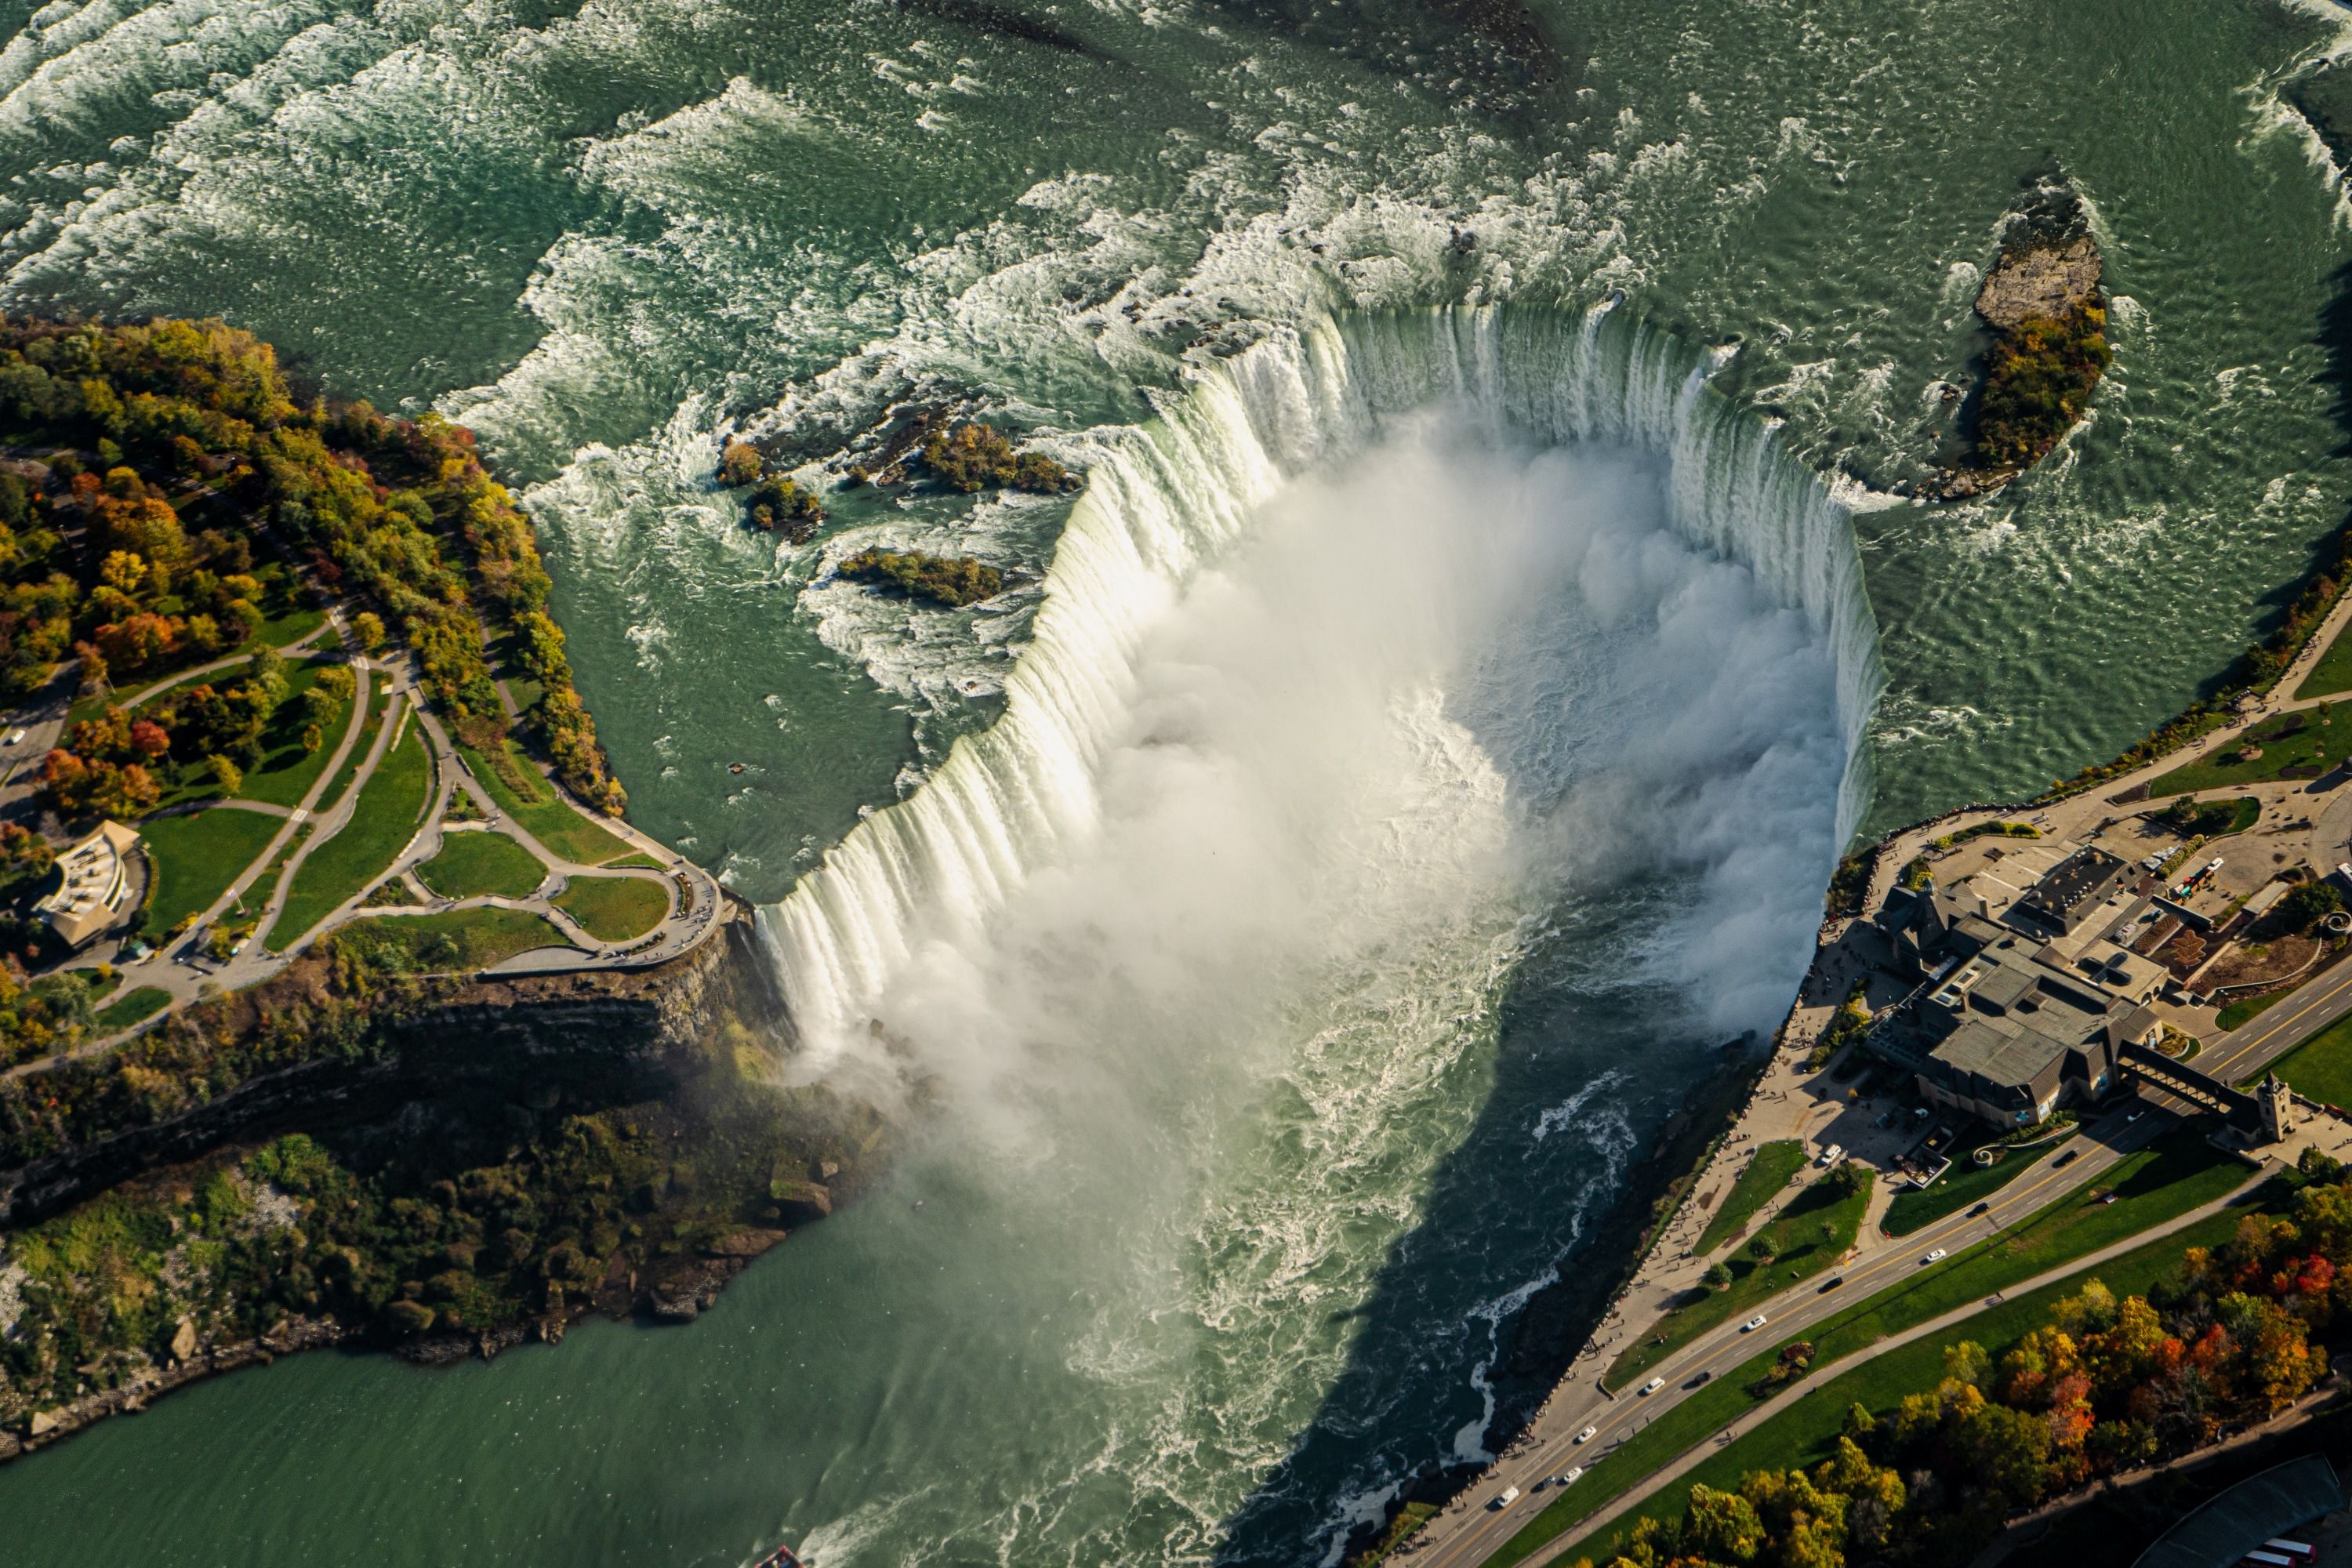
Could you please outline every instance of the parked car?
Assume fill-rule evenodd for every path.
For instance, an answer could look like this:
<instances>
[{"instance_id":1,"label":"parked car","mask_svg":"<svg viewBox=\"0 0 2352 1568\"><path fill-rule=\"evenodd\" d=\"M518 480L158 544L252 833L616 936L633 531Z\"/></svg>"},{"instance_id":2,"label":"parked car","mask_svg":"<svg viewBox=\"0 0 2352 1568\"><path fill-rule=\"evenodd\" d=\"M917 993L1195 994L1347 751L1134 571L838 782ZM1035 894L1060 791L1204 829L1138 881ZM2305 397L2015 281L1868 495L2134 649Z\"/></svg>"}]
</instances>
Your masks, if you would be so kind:
<instances>
[{"instance_id":1,"label":"parked car","mask_svg":"<svg viewBox=\"0 0 2352 1568\"><path fill-rule=\"evenodd\" d=\"M1818 1157L1817 1163L1823 1167L1834 1165L1844 1153L1843 1146L1832 1142L1822 1150Z\"/></svg>"},{"instance_id":2,"label":"parked car","mask_svg":"<svg viewBox=\"0 0 2352 1568\"><path fill-rule=\"evenodd\" d=\"M1645 1397L1656 1392L1664 1386L1665 1380L1661 1376L1654 1376L1639 1390L1640 1395Z\"/></svg>"},{"instance_id":3,"label":"parked car","mask_svg":"<svg viewBox=\"0 0 2352 1568\"><path fill-rule=\"evenodd\" d=\"M1768 1323L1767 1315L1759 1314L1742 1325L1742 1332L1751 1332L1763 1327Z\"/></svg>"},{"instance_id":4,"label":"parked car","mask_svg":"<svg viewBox=\"0 0 2352 1568\"><path fill-rule=\"evenodd\" d=\"M1597 1435L1598 1427L1594 1425L1590 1425L1575 1436L1574 1443L1580 1445L1586 1443Z\"/></svg>"}]
</instances>

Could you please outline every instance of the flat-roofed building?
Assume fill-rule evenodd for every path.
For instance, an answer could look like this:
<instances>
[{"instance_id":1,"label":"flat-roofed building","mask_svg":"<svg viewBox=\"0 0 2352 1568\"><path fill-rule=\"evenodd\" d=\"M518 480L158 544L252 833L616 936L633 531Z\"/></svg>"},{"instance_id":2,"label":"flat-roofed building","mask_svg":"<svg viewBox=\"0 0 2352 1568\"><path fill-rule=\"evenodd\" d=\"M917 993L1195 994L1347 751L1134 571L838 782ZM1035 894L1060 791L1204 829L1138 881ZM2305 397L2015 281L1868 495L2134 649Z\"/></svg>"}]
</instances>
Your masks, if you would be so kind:
<instances>
[{"instance_id":1,"label":"flat-roofed building","mask_svg":"<svg viewBox=\"0 0 2352 1568\"><path fill-rule=\"evenodd\" d=\"M2160 1023L2145 1004L2153 984L2133 957L2107 942L2090 963L2064 958L2033 937L2002 930L1977 916L1964 914L1945 927L1942 937L1924 957L1935 977L1896 1016L1885 1019L1870 1037L1873 1051L1914 1073L1926 1098L2003 1128L2033 1125L2067 1102L2095 1100L2115 1085L2122 1047L2128 1040L2146 1044L2160 1033ZM2099 983L2109 976L2122 983L2120 989Z\"/></svg>"},{"instance_id":2,"label":"flat-roofed building","mask_svg":"<svg viewBox=\"0 0 2352 1568\"><path fill-rule=\"evenodd\" d=\"M2056 936L2072 936L2133 880L2136 874L2132 865L2105 849L2087 845L2072 852L2037 880L2010 909L2010 922Z\"/></svg>"},{"instance_id":3,"label":"flat-roofed building","mask_svg":"<svg viewBox=\"0 0 2352 1568\"><path fill-rule=\"evenodd\" d=\"M34 907L69 946L79 948L117 923L129 912L129 854L140 840L137 831L110 819L59 856L56 864L64 876L60 886Z\"/></svg>"}]
</instances>

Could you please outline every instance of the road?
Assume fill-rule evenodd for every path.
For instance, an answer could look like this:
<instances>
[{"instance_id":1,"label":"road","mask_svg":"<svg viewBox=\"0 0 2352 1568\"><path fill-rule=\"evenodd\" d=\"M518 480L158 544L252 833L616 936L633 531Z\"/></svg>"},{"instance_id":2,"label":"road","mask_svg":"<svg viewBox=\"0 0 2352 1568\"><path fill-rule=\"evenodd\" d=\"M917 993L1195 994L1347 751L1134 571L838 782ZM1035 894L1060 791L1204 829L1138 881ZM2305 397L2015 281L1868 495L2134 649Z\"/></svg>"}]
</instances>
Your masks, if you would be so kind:
<instances>
[{"instance_id":1,"label":"road","mask_svg":"<svg viewBox=\"0 0 2352 1568\"><path fill-rule=\"evenodd\" d=\"M1411 1560L1419 1568L1464 1568L1480 1562L1525 1526L1552 1497L1538 1484L1580 1463L1590 1468L1656 1416L1695 1393L1702 1372L1712 1381L1800 1331L1920 1268L1925 1254L1939 1247L1954 1253L2079 1190L2179 1122L2179 1119L2160 1109L2136 1102L2095 1124L1993 1195L1984 1215L1954 1215L1896 1240L1868 1237L1852 1262L1832 1274L1845 1283L1825 1290L1821 1276L1791 1287L1760 1306L1773 1332L1751 1335L1733 1322L1704 1335L1653 1369L1667 1384L1648 1398L1631 1394L1612 1398L1600 1391L1602 1359L1588 1363L1573 1383L1564 1382L1525 1440L1418 1534ZM1523 1498L1507 1510L1491 1509L1493 1499L1510 1485L1519 1488ZM1589 1424L1599 1427L1594 1438L1578 1445L1574 1435ZM2054 1163L2068 1149L2078 1153L2062 1167ZM1631 1496L1646 1489L1638 1481L1625 1489Z\"/></svg>"},{"instance_id":2,"label":"road","mask_svg":"<svg viewBox=\"0 0 2352 1568\"><path fill-rule=\"evenodd\" d=\"M2250 1078L2313 1035L2352 1011L2352 963L2338 963L2240 1028L2209 1041L2188 1065L2226 1082L2236 1083Z\"/></svg>"}]
</instances>

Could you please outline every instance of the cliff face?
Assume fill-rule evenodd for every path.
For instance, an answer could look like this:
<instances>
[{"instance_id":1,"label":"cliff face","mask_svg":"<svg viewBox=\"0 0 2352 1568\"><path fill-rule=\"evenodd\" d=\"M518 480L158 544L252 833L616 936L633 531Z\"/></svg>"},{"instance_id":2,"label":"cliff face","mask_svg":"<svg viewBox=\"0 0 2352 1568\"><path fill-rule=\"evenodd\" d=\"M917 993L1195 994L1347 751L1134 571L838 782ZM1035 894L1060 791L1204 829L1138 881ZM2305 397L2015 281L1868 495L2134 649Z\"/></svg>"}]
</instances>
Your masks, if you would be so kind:
<instances>
[{"instance_id":1,"label":"cliff face","mask_svg":"<svg viewBox=\"0 0 2352 1568\"><path fill-rule=\"evenodd\" d=\"M371 1052L324 1056L252 1078L178 1114L0 1171L0 1226L26 1223L151 1167L192 1158L231 1139L321 1116L362 1117L407 1102L420 1090L465 1082L496 1083L559 1073L593 1076L627 1098L659 1095L703 1063L728 1026L766 1034L778 1047L783 1010L745 921L738 920L690 953L649 970L478 980L456 986L424 1010L393 1020L379 1031Z\"/></svg>"},{"instance_id":2,"label":"cliff face","mask_svg":"<svg viewBox=\"0 0 2352 1568\"><path fill-rule=\"evenodd\" d=\"M146 1123L92 1136L0 1174L0 1458L50 1441L204 1374L323 1343L374 1345L429 1363L494 1352L528 1336L559 1339L568 1321L592 1309L671 1323L690 1321L747 1262L830 1212L880 1157L881 1119L823 1089L780 1087L782 1007L747 921L737 921L691 955L644 972L474 981L415 997L362 1037ZM236 1016L257 1030L299 1000L286 993Z\"/></svg>"}]
</instances>

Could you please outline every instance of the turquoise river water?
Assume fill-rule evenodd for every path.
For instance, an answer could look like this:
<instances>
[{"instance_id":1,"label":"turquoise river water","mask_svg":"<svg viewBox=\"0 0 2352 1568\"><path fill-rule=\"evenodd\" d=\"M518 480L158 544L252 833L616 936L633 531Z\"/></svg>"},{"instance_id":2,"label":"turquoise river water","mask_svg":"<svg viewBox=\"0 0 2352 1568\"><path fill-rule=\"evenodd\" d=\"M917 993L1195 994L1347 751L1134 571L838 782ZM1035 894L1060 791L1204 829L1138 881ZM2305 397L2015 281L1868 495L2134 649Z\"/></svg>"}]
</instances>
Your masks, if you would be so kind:
<instances>
[{"instance_id":1,"label":"turquoise river water","mask_svg":"<svg viewBox=\"0 0 2352 1568\"><path fill-rule=\"evenodd\" d=\"M2256 637L2352 500L2340 383L2352 204L2292 87L2352 41L2331 5L2022 0L5 0L0 5L0 302L10 310L221 314L273 340L310 383L473 424L538 519L581 678L639 821L752 898L802 1043L793 1071L889 1096L919 1071L933 1104L878 1193L761 1260L691 1329L584 1324L562 1344L429 1373L385 1359L317 1354L213 1382L0 1471L0 1555L31 1564L738 1564L787 1538L831 1567L1328 1563L1410 1475L1478 1458L1528 1383L1528 1303L1594 1263L1587 1237L1683 1089L1729 1037L1774 1026L1803 966L1829 866L1853 833L2031 789L2128 744ZM1969 305L2020 194L2058 182L2082 195L2106 258L2116 361L2088 420L2034 475L1983 501L1906 501L1948 443L1946 391L1980 346ZM914 399L962 400L1089 473L1077 499L832 495L825 531L798 549L749 533L712 476L718 436L748 432L812 467ZM838 582L830 563L877 542L954 549L1003 567L1010 591L963 611L920 610Z\"/></svg>"}]
</instances>

